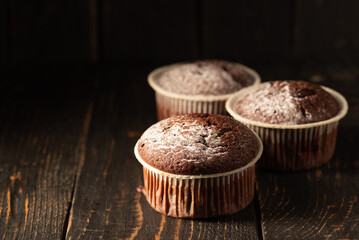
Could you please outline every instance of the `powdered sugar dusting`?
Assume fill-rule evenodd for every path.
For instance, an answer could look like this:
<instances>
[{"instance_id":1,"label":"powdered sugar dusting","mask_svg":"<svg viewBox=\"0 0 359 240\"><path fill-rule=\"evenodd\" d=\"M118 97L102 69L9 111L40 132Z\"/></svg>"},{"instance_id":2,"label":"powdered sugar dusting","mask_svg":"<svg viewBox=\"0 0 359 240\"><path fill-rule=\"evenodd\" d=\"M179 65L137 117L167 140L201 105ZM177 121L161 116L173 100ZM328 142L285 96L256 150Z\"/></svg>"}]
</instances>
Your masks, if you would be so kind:
<instances>
[{"instance_id":1,"label":"powdered sugar dusting","mask_svg":"<svg viewBox=\"0 0 359 240\"><path fill-rule=\"evenodd\" d=\"M214 129L214 126L206 126L202 125L197 122L192 122L184 124L179 122L173 122L169 128L162 121L161 123L154 125L145 132L141 138L144 144L151 143L151 147L157 151L163 152L165 154L176 152L177 155L182 153L184 153L183 158L177 160L190 161L197 163L206 155L208 160L215 155L220 155L225 153L226 151L221 144L221 140L217 129Z\"/></svg>"},{"instance_id":2,"label":"powdered sugar dusting","mask_svg":"<svg viewBox=\"0 0 359 240\"><path fill-rule=\"evenodd\" d=\"M232 76L228 72L224 70L219 66L212 64L187 63L189 64L179 65L165 72L161 76L158 81L159 85L165 89L171 92L180 94L197 95L217 95L226 94L234 92L238 90L242 87L240 83L234 80Z\"/></svg>"},{"instance_id":3,"label":"powdered sugar dusting","mask_svg":"<svg viewBox=\"0 0 359 240\"><path fill-rule=\"evenodd\" d=\"M254 158L258 152L258 142L252 131L237 121L230 117L221 115L201 114L188 114L173 117L163 120L151 126L141 137L138 143L138 150L141 157L152 166L166 172L182 174L209 174L230 171L242 167Z\"/></svg>"},{"instance_id":4,"label":"powdered sugar dusting","mask_svg":"<svg viewBox=\"0 0 359 240\"><path fill-rule=\"evenodd\" d=\"M283 123L292 125L297 123L301 121L305 118L302 113L298 109L300 105L296 99L291 96L290 88L289 87L288 82L283 81L277 85L268 84L267 86L260 89L247 94L238 102L236 108L238 113L242 116L254 120L274 124L278 124Z\"/></svg>"},{"instance_id":5,"label":"powdered sugar dusting","mask_svg":"<svg viewBox=\"0 0 359 240\"><path fill-rule=\"evenodd\" d=\"M333 97L318 85L312 83L301 81L273 81L257 89L254 89L241 98L237 103L235 107L237 112L243 117L257 121L273 124L282 124L289 125L302 124L321 121L328 119L336 115L339 110L338 104Z\"/></svg>"}]
</instances>

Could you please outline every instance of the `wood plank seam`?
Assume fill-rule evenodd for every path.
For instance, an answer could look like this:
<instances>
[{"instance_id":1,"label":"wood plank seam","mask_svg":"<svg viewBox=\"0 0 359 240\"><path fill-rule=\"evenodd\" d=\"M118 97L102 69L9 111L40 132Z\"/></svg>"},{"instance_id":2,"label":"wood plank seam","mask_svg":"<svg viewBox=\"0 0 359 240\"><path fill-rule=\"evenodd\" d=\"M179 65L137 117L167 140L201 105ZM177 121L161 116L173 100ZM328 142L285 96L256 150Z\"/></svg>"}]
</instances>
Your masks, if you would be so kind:
<instances>
[{"instance_id":1,"label":"wood plank seam","mask_svg":"<svg viewBox=\"0 0 359 240\"><path fill-rule=\"evenodd\" d=\"M77 175L75 175L73 185L71 194L70 201L68 204L68 206L65 218L63 230L62 237L61 239L66 239L66 236L68 229L70 217L71 212L73 204L73 200L74 196L75 188L77 180Z\"/></svg>"},{"instance_id":2,"label":"wood plank seam","mask_svg":"<svg viewBox=\"0 0 359 240\"><path fill-rule=\"evenodd\" d=\"M64 223L64 230L65 234L63 235L63 239L67 239L67 235L71 227L72 220L73 216L73 209L72 207L76 198L76 193L79 185L79 181L82 170L84 164L86 151L86 147L87 137L91 122L94 104L94 103L95 102L91 101L88 107L86 115L84 121L83 134L81 138L80 139L79 150L78 148L79 158L80 162L79 163L74 180L73 192L70 200L68 212ZM66 228L66 233L65 231Z\"/></svg>"},{"instance_id":3,"label":"wood plank seam","mask_svg":"<svg viewBox=\"0 0 359 240\"><path fill-rule=\"evenodd\" d=\"M255 193L254 192L254 197L253 202L254 200L254 206L257 222L258 231L258 236L260 240L266 240L263 226L262 215L259 199L259 196L257 190L258 187L256 185ZM258 183L255 184L257 185Z\"/></svg>"}]
</instances>

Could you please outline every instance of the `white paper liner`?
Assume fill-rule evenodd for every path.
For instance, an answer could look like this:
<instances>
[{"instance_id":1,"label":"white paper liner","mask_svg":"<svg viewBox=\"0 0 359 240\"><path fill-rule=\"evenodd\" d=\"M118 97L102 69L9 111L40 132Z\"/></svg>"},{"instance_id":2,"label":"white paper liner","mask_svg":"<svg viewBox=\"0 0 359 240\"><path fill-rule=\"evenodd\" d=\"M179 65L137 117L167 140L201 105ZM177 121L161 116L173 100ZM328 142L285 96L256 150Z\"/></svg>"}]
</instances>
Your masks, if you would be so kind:
<instances>
[{"instance_id":1,"label":"white paper liner","mask_svg":"<svg viewBox=\"0 0 359 240\"><path fill-rule=\"evenodd\" d=\"M224 115L228 113L225 109L225 104L226 100L210 101L198 101L186 99L182 99L169 97L158 92L155 93L156 99L157 109L157 113L158 121L172 116L189 113L203 113L218 114L222 114Z\"/></svg>"},{"instance_id":2,"label":"white paper liner","mask_svg":"<svg viewBox=\"0 0 359 240\"><path fill-rule=\"evenodd\" d=\"M259 145L257 156L250 162L246 165L240 168L229 172L205 175L181 175L164 172L153 167L148 164L139 156L137 143L134 150L136 158L143 165L144 183L142 190L149 204L157 211L172 217L187 218L206 218L216 216L233 214L244 208L252 201L254 194L255 168L255 164L262 154L263 147L259 137L255 135L258 141Z\"/></svg>"},{"instance_id":3,"label":"white paper liner","mask_svg":"<svg viewBox=\"0 0 359 240\"><path fill-rule=\"evenodd\" d=\"M268 124L255 121L242 117L234 110L235 106L239 99L255 88L260 88L265 86L270 83L263 83L255 87L252 87L242 90L228 99L226 103L226 108L230 115L247 126L258 134L262 140L264 150L261 158L257 165L264 168L281 171L295 171L315 168L324 164L330 160L334 153L335 148L338 124L339 120L345 116L348 110L348 105L344 97L337 92L331 89L322 86L322 88L332 95L338 102L340 109L339 113L335 116L327 120L313 123L296 125Z\"/></svg>"},{"instance_id":4,"label":"white paper liner","mask_svg":"<svg viewBox=\"0 0 359 240\"><path fill-rule=\"evenodd\" d=\"M162 73L166 71L171 68L178 66L183 63L181 63L170 65L155 69L154 71L149 74L148 79L149 84L155 91L156 95L156 99L158 120L181 114L192 113L204 113L223 114L227 114L225 107L225 102L233 93L229 94L219 95L214 96L194 95L190 95L178 94L170 92L164 89L158 85L158 80ZM236 63L236 64L247 73L249 77L253 79L253 85L258 85L261 80L259 74L252 69L240 64Z\"/></svg>"}]
</instances>

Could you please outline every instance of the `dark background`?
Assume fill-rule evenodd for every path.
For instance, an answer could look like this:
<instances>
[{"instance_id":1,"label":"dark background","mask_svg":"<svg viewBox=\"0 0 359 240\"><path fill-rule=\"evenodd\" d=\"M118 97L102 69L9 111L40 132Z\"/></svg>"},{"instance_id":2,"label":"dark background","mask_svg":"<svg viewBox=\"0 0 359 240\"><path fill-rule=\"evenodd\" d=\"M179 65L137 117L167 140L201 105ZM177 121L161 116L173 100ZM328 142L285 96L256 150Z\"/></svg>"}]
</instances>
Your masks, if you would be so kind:
<instances>
[{"instance_id":1,"label":"dark background","mask_svg":"<svg viewBox=\"0 0 359 240\"><path fill-rule=\"evenodd\" d=\"M141 64L154 66L179 61L203 58L219 58L238 61L256 66L256 64L307 61L322 62L352 61L359 58L359 2L355 0L287 0L265 1L255 0L227 1L202 0L166 1L162 0L150 1L133 0L129 1L108 0L66 1L15 1L5 0L0 2L0 61L2 68L21 65L90 64L100 64L117 63L135 65Z\"/></svg>"}]
</instances>

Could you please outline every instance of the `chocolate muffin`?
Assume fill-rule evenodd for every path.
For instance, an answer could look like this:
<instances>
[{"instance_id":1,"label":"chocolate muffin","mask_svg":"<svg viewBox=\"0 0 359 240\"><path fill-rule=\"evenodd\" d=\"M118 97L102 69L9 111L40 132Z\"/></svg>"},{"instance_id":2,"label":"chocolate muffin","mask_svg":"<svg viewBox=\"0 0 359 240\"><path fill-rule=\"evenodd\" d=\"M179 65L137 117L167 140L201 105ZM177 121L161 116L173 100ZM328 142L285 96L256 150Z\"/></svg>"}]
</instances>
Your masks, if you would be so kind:
<instances>
[{"instance_id":1,"label":"chocolate muffin","mask_svg":"<svg viewBox=\"0 0 359 240\"><path fill-rule=\"evenodd\" d=\"M191 63L185 63L177 66L166 71L159 77L158 82L159 86L163 87L164 89L177 94L198 95L222 95L232 93L237 91L244 87L251 85L254 81L245 71L234 64L230 62L221 60L204 60L202 61L198 61Z\"/></svg>"},{"instance_id":2,"label":"chocolate muffin","mask_svg":"<svg viewBox=\"0 0 359 240\"><path fill-rule=\"evenodd\" d=\"M243 117L256 121L273 124L284 124L289 125L313 123L329 119L337 114L339 110L339 106L336 100L331 95L316 84L302 81L273 81L265 87L261 88L249 93L238 101L236 105L236 112Z\"/></svg>"},{"instance_id":3,"label":"chocolate muffin","mask_svg":"<svg viewBox=\"0 0 359 240\"><path fill-rule=\"evenodd\" d=\"M227 111L236 119L255 131L261 138L263 142L264 150L261 160L256 164L260 167L274 170L285 171L295 171L314 168L325 164L333 156L336 142L337 128L339 120L345 116L347 112L348 106L345 98L333 90L312 83L301 81L274 81L265 83L240 91L229 99L226 104Z\"/></svg>"},{"instance_id":4,"label":"chocolate muffin","mask_svg":"<svg viewBox=\"0 0 359 240\"><path fill-rule=\"evenodd\" d=\"M151 87L156 91L157 112L159 120L172 116L187 113L205 113L226 114L224 106L225 102L231 94L243 88L260 83L260 77L255 71L237 63L220 60L203 60L192 62L175 64L159 68L153 71L149 76L148 80Z\"/></svg>"},{"instance_id":5,"label":"chocolate muffin","mask_svg":"<svg viewBox=\"0 0 359 240\"><path fill-rule=\"evenodd\" d=\"M143 165L145 182L143 191L148 201L154 209L169 216L189 218L204 218L214 216L231 214L240 210L249 204L253 197L254 191L254 164L261 154L262 145L258 137L247 127L230 117L221 115L207 114L188 114L169 118L155 124L145 131L136 145L135 152L138 159Z\"/></svg>"},{"instance_id":6,"label":"chocolate muffin","mask_svg":"<svg viewBox=\"0 0 359 240\"><path fill-rule=\"evenodd\" d=\"M175 174L194 175L201 175L227 172L242 167L252 160L257 155L258 149L258 142L252 131L242 124L232 118L219 115L197 114L191 114L177 116L158 123L149 128L142 136L139 141L139 154L150 165L162 171Z\"/></svg>"}]
</instances>

